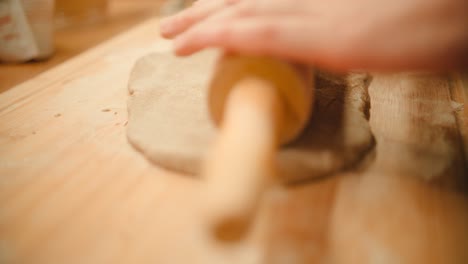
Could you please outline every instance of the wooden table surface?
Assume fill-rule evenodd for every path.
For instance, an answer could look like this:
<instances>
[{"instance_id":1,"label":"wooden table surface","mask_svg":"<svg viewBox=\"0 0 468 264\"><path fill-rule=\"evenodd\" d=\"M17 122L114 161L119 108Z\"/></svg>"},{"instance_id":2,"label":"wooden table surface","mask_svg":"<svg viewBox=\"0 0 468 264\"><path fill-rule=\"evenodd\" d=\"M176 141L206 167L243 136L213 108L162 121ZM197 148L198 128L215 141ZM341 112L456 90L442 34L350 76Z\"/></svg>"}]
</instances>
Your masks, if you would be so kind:
<instances>
[{"instance_id":1,"label":"wooden table surface","mask_svg":"<svg viewBox=\"0 0 468 264\"><path fill-rule=\"evenodd\" d=\"M369 88L371 98L370 123L377 143L368 156L368 167L344 171L321 181L294 186L276 186L267 193L251 235L241 243L217 245L203 234L203 181L161 169L150 163L128 144L125 134L127 118L127 84L130 71L136 59L150 52L167 51L171 44L156 37L158 19L151 19L127 32L0 94L0 263L54 264L59 263L461 263L468 263L468 195L466 188L467 110L462 108L466 97L466 86L458 75L453 76L449 85L428 89L412 88L403 83L395 89ZM427 172L428 168L435 180L418 177L421 171ZM445 113L442 119L432 120L439 110ZM433 164L438 170L431 170Z\"/></svg>"}]
</instances>

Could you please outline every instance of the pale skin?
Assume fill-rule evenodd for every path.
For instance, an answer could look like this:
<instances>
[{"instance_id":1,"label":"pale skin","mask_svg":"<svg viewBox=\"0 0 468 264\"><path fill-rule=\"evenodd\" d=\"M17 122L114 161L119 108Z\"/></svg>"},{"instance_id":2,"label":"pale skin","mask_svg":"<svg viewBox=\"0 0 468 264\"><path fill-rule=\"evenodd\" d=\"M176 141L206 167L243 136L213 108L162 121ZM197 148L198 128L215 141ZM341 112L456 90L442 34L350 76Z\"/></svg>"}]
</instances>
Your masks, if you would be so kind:
<instances>
[{"instance_id":1,"label":"pale skin","mask_svg":"<svg viewBox=\"0 0 468 264\"><path fill-rule=\"evenodd\" d=\"M186 56L206 48L215 47L232 52L256 55L267 55L319 66L325 68L342 71L353 69L361 69L383 71L408 70L428 70L443 71L468 67L468 1L464 0L322 0L199 0L186 10L165 19L161 23L161 34L167 38L174 38L174 48L177 55Z\"/></svg>"}]
</instances>

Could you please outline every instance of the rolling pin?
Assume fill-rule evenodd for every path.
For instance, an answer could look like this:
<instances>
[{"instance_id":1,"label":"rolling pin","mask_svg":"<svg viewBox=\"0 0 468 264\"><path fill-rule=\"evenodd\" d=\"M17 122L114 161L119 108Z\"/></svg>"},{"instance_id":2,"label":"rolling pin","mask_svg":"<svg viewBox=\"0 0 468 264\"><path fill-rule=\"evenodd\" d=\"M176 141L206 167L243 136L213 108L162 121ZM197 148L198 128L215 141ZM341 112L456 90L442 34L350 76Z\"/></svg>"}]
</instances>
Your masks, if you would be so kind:
<instances>
[{"instance_id":1,"label":"rolling pin","mask_svg":"<svg viewBox=\"0 0 468 264\"><path fill-rule=\"evenodd\" d=\"M213 213L209 225L217 239L228 241L239 239L247 230L260 202L262 194L276 174L276 154L280 145L290 142L301 133L310 116L313 102L312 71L273 58L232 55L224 55L219 60L209 88L208 107L213 121L219 129L218 135L206 161L202 172L209 189L211 207Z\"/></svg>"}]
</instances>

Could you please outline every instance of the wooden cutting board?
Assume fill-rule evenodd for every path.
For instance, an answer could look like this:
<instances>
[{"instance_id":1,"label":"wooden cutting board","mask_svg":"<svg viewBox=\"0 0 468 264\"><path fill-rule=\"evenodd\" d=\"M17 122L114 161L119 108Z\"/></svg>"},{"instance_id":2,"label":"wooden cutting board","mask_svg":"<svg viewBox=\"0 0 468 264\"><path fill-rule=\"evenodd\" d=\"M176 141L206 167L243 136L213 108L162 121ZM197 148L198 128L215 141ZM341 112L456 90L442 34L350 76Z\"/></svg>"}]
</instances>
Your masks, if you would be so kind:
<instances>
[{"instance_id":1,"label":"wooden cutting board","mask_svg":"<svg viewBox=\"0 0 468 264\"><path fill-rule=\"evenodd\" d=\"M188 263L183 259L201 263L241 263L232 245L223 245L221 249L198 245L197 234L200 181L187 176L176 174L154 166L128 144L125 133L127 121L127 84L130 71L135 61L146 53L169 50L170 44L157 37L158 19L153 19L39 76L0 94L0 263ZM245 248L259 252L261 261L251 263L317 263L328 260L344 263L375 263L380 258L400 261L390 263L462 263L467 260L468 209L467 192L462 189L419 180L407 175L385 176L385 166L372 165L382 150L377 148L369 157L370 166L339 174L322 181L287 187L279 186L266 197L262 212L263 234ZM444 177L466 173L466 154L468 107L452 112L457 121L451 129L460 148L457 153L461 158ZM468 102L462 79L455 75L451 86L444 93L430 96L448 97L461 104ZM382 115L383 123L374 122L376 126L392 126L395 118L387 113L398 100L382 100L374 109L376 115ZM398 141L405 145L419 143L416 137L403 135ZM423 111L415 106L408 111ZM405 93L396 91L395 98Z\"/></svg>"}]
</instances>

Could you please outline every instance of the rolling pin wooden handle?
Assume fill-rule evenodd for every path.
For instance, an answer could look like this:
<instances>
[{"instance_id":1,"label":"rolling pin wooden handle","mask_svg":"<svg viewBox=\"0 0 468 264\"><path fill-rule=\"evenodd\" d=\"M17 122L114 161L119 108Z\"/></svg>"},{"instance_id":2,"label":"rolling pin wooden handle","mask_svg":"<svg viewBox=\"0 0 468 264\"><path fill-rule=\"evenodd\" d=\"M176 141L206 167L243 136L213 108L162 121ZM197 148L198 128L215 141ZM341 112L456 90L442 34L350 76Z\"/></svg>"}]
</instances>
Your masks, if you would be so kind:
<instances>
[{"instance_id":1,"label":"rolling pin wooden handle","mask_svg":"<svg viewBox=\"0 0 468 264\"><path fill-rule=\"evenodd\" d=\"M292 140L300 133L307 122L312 104L312 94L308 76L290 64L273 59L265 58L228 55L221 58L211 83L209 101L209 109L214 121L221 129L212 152L206 161L204 174L210 187L208 192L211 196L212 210L211 224L216 238L223 240L239 240L248 228L259 203L263 191L276 171L275 159L277 150L280 144Z\"/></svg>"},{"instance_id":2,"label":"rolling pin wooden handle","mask_svg":"<svg viewBox=\"0 0 468 264\"><path fill-rule=\"evenodd\" d=\"M248 228L250 221L257 210L261 195L276 171L275 157L279 142L280 131L283 115L283 103L277 89L266 81L255 77L250 77L239 81L231 91L225 106L223 121L220 128L220 132L205 171L211 194L215 197L213 201L216 215L212 226L216 238L223 240L235 240L241 237Z\"/></svg>"}]
</instances>

